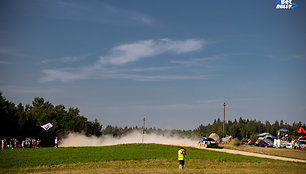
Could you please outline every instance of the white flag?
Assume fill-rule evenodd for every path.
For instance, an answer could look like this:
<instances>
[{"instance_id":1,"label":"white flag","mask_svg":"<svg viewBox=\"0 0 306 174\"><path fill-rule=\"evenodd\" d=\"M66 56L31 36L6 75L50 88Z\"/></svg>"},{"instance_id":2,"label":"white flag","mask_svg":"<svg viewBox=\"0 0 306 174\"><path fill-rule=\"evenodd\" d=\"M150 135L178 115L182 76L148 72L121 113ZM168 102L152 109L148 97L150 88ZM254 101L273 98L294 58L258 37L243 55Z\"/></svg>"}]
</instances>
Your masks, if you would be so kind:
<instances>
[{"instance_id":1,"label":"white flag","mask_svg":"<svg viewBox=\"0 0 306 174\"><path fill-rule=\"evenodd\" d=\"M54 126L50 123L46 123L48 124L42 125L41 126L44 130L48 130L52 127Z\"/></svg>"}]
</instances>

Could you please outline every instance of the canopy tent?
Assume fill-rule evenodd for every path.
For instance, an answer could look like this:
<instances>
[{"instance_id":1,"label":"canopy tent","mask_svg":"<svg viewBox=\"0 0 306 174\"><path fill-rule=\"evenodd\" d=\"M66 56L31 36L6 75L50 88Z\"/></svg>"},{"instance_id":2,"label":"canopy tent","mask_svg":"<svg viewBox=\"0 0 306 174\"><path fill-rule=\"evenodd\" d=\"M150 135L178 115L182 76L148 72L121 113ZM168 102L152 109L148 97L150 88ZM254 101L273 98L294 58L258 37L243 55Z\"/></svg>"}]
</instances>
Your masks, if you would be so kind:
<instances>
[{"instance_id":1,"label":"canopy tent","mask_svg":"<svg viewBox=\"0 0 306 174\"><path fill-rule=\"evenodd\" d=\"M296 130L293 132L302 133L306 133L306 130L301 127Z\"/></svg>"},{"instance_id":2,"label":"canopy tent","mask_svg":"<svg viewBox=\"0 0 306 174\"><path fill-rule=\"evenodd\" d=\"M287 132L288 132L288 130L284 128L283 128L278 131Z\"/></svg>"},{"instance_id":3,"label":"canopy tent","mask_svg":"<svg viewBox=\"0 0 306 174\"><path fill-rule=\"evenodd\" d=\"M258 139L269 139L270 138L271 139L275 139L275 138L272 134L268 133L260 133L262 134L258 134L258 138L259 137Z\"/></svg>"},{"instance_id":4,"label":"canopy tent","mask_svg":"<svg viewBox=\"0 0 306 174\"><path fill-rule=\"evenodd\" d=\"M272 135L269 133L262 133L257 135L260 137L263 137L268 135Z\"/></svg>"}]
</instances>

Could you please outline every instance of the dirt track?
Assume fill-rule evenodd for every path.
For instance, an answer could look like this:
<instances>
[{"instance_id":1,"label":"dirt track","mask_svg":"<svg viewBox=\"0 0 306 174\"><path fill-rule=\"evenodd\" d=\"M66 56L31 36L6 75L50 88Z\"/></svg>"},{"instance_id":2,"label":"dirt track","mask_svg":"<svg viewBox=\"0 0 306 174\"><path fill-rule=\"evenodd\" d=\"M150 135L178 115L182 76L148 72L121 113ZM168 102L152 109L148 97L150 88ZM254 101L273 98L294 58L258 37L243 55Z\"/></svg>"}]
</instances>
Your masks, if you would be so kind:
<instances>
[{"instance_id":1,"label":"dirt track","mask_svg":"<svg viewBox=\"0 0 306 174\"><path fill-rule=\"evenodd\" d=\"M271 159L287 161L295 162L299 162L306 163L306 160L296 159L284 157L275 156L262 154L250 152L241 151L229 149L222 149L210 148L206 148L204 149L215 151L224 152L234 154L238 154L247 156L251 156L263 158L267 158Z\"/></svg>"}]
</instances>

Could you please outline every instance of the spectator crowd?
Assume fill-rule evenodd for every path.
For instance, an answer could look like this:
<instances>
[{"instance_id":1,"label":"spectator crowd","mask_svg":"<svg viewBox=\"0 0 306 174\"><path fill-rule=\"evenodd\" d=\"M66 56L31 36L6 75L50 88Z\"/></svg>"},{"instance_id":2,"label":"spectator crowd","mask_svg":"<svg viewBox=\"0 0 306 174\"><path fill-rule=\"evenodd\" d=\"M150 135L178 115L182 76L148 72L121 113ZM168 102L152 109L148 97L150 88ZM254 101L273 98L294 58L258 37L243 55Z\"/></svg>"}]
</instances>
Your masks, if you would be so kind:
<instances>
[{"instance_id":1,"label":"spectator crowd","mask_svg":"<svg viewBox=\"0 0 306 174\"><path fill-rule=\"evenodd\" d=\"M1 149L6 149L23 148L36 148L40 147L41 140L40 139L36 139L28 137L24 140L19 140L15 138L8 139L4 138L1 138Z\"/></svg>"}]
</instances>

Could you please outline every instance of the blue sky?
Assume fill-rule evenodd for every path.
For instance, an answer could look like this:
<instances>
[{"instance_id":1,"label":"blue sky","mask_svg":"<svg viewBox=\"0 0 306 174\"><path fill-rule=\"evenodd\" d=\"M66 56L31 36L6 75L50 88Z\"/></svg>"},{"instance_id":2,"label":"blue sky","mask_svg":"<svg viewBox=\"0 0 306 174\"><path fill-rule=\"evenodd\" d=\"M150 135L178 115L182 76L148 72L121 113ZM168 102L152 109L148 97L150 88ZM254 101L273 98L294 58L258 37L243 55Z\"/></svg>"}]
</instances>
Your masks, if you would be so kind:
<instances>
[{"instance_id":1,"label":"blue sky","mask_svg":"<svg viewBox=\"0 0 306 174\"><path fill-rule=\"evenodd\" d=\"M37 95L54 104L63 104L67 107L78 107L83 115L92 120L96 118L105 126L109 124L120 126L141 126L142 118L146 115L148 127L175 129L193 129L202 124L208 124L218 117L223 118L223 102L227 103L226 118L232 120L239 117L264 121L284 120L289 123L301 121L306 122L306 86L305 15L305 1L295 1L299 6L293 9L275 9L276 1L270 0L248 1L243 0L233 1L133 1L105 1L27 0L23 1L3 0L0 5L0 90L7 99L16 103L30 104Z\"/></svg>"}]
</instances>

